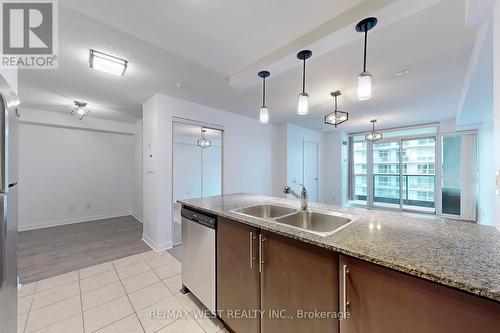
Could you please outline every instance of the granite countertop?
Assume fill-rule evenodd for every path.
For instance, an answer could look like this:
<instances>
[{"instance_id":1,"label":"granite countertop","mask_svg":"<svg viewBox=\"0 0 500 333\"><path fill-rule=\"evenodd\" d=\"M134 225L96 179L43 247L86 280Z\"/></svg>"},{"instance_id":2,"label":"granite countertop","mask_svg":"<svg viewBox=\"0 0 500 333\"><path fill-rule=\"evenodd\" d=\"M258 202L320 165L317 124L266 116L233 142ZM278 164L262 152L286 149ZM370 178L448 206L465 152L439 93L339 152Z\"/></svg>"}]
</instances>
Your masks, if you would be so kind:
<instances>
[{"instance_id":1,"label":"granite countertop","mask_svg":"<svg viewBox=\"0 0 500 333\"><path fill-rule=\"evenodd\" d=\"M357 208L345 208L332 205L309 203L310 210L322 210L357 215L359 219L330 236L324 237L274 222L235 213L231 210L259 204L273 204L290 206L300 210L300 201L281 198L244 194L242 193L179 201L183 205L273 232L412 275L500 302L500 232L494 227L477 225L476 223L447 220L436 217L394 212L386 212Z\"/></svg>"}]
</instances>

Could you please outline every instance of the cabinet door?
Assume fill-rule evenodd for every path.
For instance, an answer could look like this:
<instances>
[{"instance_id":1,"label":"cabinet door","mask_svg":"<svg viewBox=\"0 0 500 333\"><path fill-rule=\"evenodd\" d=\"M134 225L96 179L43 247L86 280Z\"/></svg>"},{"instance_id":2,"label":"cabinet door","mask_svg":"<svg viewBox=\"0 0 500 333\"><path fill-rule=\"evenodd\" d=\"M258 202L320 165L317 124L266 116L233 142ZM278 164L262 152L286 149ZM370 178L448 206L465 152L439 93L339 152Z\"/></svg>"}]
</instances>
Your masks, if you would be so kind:
<instances>
[{"instance_id":1,"label":"cabinet door","mask_svg":"<svg viewBox=\"0 0 500 333\"><path fill-rule=\"evenodd\" d=\"M260 310L260 277L257 263L258 251L258 229L254 228L227 219L219 219L217 229L217 308L220 312L220 316L227 326L237 333L258 333L260 329L260 317L244 316Z\"/></svg>"},{"instance_id":2,"label":"cabinet door","mask_svg":"<svg viewBox=\"0 0 500 333\"><path fill-rule=\"evenodd\" d=\"M350 315L349 319L341 321L340 328L341 333L389 333L393 332L418 333L436 333L451 332L455 333L486 332L498 332L500 325L500 303L493 302L488 300L427 281L346 256L341 256L340 262L341 266L346 265L348 270L346 281L346 292L348 304L347 310ZM343 286L342 277L339 285Z\"/></svg>"},{"instance_id":3,"label":"cabinet door","mask_svg":"<svg viewBox=\"0 0 500 333\"><path fill-rule=\"evenodd\" d=\"M332 318L338 310L338 256L332 252L271 233L262 232L262 254L263 264L261 276L261 302L262 308L265 312L262 319L262 333L274 333L279 332L296 333L331 333L338 332L339 324L337 318ZM300 311L306 311L310 314L322 312L331 317L322 319L314 318L299 318ZM278 312L285 310L288 318L280 318L285 312Z\"/></svg>"}]
</instances>

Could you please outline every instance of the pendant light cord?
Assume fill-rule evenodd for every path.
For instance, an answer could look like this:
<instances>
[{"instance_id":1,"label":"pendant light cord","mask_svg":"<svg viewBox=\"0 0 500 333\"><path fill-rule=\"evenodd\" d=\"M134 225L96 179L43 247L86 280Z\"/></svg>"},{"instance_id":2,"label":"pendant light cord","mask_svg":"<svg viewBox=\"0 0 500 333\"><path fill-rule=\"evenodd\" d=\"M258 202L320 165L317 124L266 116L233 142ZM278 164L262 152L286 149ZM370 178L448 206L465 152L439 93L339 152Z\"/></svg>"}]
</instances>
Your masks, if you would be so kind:
<instances>
[{"instance_id":1,"label":"pendant light cord","mask_svg":"<svg viewBox=\"0 0 500 333\"><path fill-rule=\"evenodd\" d=\"M363 72L366 72L366 67L367 51L367 36L368 30L366 26L365 27L365 31L364 48L364 61Z\"/></svg>"},{"instance_id":2,"label":"pendant light cord","mask_svg":"<svg viewBox=\"0 0 500 333\"><path fill-rule=\"evenodd\" d=\"M303 93L305 93L305 82L306 70L306 66L305 64L306 60L304 57L303 62L303 86L302 84L303 88Z\"/></svg>"},{"instance_id":3,"label":"pendant light cord","mask_svg":"<svg viewBox=\"0 0 500 333\"><path fill-rule=\"evenodd\" d=\"M265 107L265 93L266 95L265 88L265 79L266 79L264 76L263 81L263 98L262 107Z\"/></svg>"}]
</instances>

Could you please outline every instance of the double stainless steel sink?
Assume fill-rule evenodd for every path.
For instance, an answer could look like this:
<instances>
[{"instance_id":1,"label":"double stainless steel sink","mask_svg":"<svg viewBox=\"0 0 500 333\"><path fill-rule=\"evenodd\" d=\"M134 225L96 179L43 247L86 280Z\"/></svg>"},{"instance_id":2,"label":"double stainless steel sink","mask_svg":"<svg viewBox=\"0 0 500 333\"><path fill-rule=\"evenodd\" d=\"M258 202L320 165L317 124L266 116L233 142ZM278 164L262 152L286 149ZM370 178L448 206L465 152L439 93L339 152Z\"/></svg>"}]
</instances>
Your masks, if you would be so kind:
<instances>
[{"instance_id":1,"label":"double stainless steel sink","mask_svg":"<svg viewBox=\"0 0 500 333\"><path fill-rule=\"evenodd\" d=\"M357 217L350 215L340 213L325 211L298 211L293 208L283 206L264 204L266 205L257 205L233 210L237 213L282 224L305 231L322 236L329 236L346 226L350 223L358 219Z\"/></svg>"}]
</instances>

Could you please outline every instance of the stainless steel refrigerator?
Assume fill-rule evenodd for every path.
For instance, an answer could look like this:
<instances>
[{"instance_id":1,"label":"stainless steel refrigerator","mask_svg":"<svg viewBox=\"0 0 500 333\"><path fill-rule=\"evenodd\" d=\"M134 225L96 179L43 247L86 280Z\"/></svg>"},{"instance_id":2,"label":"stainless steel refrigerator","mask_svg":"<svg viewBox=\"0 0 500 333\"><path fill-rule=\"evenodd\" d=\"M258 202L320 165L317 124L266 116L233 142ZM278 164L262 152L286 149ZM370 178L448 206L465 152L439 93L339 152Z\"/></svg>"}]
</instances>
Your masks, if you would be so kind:
<instances>
[{"instance_id":1,"label":"stainless steel refrigerator","mask_svg":"<svg viewBox=\"0 0 500 333\"><path fill-rule=\"evenodd\" d=\"M18 115L17 108L19 101L14 91L0 74L0 223L0 333L15 333L17 329L17 256L18 208L18 186L17 182L18 158L17 138L18 128Z\"/></svg>"}]
</instances>

